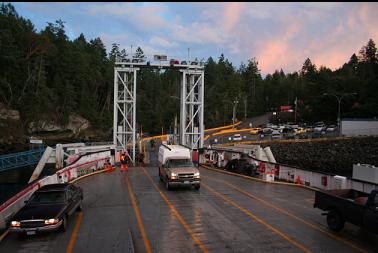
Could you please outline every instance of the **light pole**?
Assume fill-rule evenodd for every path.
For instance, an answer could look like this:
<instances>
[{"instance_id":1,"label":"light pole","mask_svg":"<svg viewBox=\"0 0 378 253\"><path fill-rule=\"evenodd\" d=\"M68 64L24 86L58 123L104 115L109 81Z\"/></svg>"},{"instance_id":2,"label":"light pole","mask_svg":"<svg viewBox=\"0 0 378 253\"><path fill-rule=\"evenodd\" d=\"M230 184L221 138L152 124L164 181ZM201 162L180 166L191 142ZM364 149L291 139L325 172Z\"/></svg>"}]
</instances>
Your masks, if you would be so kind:
<instances>
[{"instance_id":1,"label":"light pole","mask_svg":"<svg viewBox=\"0 0 378 253\"><path fill-rule=\"evenodd\" d=\"M174 125L174 144L177 144L178 142L178 127L177 118L177 114L175 114ZM179 97L175 96L170 96L170 98L176 99L181 101L181 99Z\"/></svg>"},{"instance_id":2,"label":"light pole","mask_svg":"<svg viewBox=\"0 0 378 253\"><path fill-rule=\"evenodd\" d=\"M341 102L344 97L350 95L357 95L357 93L347 93L343 94L340 96L333 94L323 93L323 96L327 96L328 95L333 96L337 99L338 103L338 113L337 122L339 134L341 133L340 124L340 119L341 121L340 117L341 115L340 108Z\"/></svg>"},{"instance_id":3,"label":"light pole","mask_svg":"<svg viewBox=\"0 0 378 253\"><path fill-rule=\"evenodd\" d=\"M233 101L233 124L235 124L236 118L236 107L239 101L236 99Z\"/></svg>"},{"instance_id":4,"label":"light pole","mask_svg":"<svg viewBox=\"0 0 378 253\"><path fill-rule=\"evenodd\" d=\"M238 101L236 97L235 100L233 102L227 101L229 100L224 100L224 102L228 102L228 103L232 104L233 108L233 115L232 120L233 124L235 124L236 118L236 107L239 101Z\"/></svg>"}]
</instances>

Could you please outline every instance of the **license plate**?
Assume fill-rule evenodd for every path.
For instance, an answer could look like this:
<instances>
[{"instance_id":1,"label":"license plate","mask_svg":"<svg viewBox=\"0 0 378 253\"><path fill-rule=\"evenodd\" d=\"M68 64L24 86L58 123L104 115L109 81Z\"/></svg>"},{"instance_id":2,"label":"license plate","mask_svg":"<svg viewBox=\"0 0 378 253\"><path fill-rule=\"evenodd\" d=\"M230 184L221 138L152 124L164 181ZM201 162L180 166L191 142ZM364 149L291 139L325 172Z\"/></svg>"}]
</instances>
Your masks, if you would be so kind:
<instances>
[{"instance_id":1,"label":"license plate","mask_svg":"<svg viewBox=\"0 0 378 253\"><path fill-rule=\"evenodd\" d=\"M34 231L27 231L27 235L35 235L36 232Z\"/></svg>"},{"instance_id":2,"label":"license plate","mask_svg":"<svg viewBox=\"0 0 378 253\"><path fill-rule=\"evenodd\" d=\"M187 181L184 181L184 184L189 184L191 182Z\"/></svg>"}]
</instances>

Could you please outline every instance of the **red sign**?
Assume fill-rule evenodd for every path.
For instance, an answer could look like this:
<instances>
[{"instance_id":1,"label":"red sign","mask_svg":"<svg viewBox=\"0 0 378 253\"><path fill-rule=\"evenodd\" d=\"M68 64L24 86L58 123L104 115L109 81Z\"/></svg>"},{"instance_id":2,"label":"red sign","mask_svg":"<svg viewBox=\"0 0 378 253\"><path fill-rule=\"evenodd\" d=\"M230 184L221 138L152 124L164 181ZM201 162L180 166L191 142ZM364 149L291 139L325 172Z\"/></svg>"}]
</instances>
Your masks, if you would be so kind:
<instances>
[{"instance_id":1,"label":"red sign","mask_svg":"<svg viewBox=\"0 0 378 253\"><path fill-rule=\"evenodd\" d=\"M288 105L286 106L280 106L280 111L287 111L292 109L292 106Z\"/></svg>"}]
</instances>

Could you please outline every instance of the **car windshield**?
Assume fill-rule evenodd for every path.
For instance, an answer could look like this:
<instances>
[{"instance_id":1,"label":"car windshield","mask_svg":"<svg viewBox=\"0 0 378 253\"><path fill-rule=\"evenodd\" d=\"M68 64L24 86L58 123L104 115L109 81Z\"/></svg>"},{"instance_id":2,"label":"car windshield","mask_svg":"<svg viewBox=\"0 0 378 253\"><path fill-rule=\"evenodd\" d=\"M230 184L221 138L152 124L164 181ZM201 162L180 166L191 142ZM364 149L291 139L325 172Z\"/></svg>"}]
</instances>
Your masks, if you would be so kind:
<instances>
[{"instance_id":1,"label":"car windshield","mask_svg":"<svg viewBox=\"0 0 378 253\"><path fill-rule=\"evenodd\" d=\"M39 192L34 194L28 202L29 205L43 204L54 203L61 203L65 201L65 192L63 191L51 191L49 192Z\"/></svg>"},{"instance_id":2,"label":"car windshield","mask_svg":"<svg viewBox=\"0 0 378 253\"><path fill-rule=\"evenodd\" d=\"M173 159L168 161L167 166L168 168L183 167L194 167L194 166L191 160L189 159Z\"/></svg>"}]
</instances>

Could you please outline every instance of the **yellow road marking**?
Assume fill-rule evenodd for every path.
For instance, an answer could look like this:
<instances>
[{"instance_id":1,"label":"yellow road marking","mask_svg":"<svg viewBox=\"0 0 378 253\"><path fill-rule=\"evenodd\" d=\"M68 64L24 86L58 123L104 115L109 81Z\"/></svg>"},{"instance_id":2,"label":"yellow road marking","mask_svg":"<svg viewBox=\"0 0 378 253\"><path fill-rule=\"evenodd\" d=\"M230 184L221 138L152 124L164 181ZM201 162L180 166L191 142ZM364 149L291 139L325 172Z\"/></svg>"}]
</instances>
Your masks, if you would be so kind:
<instances>
[{"instance_id":1,"label":"yellow road marking","mask_svg":"<svg viewBox=\"0 0 378 253\"><path fill-rule=\"evenodd\" d=\"M83 216L83 212L81 211L78 215L72 235L67 248L66 251L66 253L71 253L73 249L77 236L80 226Z\"/></svg>"},{"instance_id":2,"label":"yellow road marking","mask_svg":"<svg viewBox=\"0 0 378 253\"><path fill-rule=\"evenodd\" d=\"M332 238L342 242L346 244L356 250L360 252L367 252L367 251L342 238L331 233L317 225L300 218L294 214L293 214L287 210L273 204L258 197L257 196L247 192L238 187L231 184L223 180L210 179L209 177L205 177L211 180L220 182L225 184L241 193L262 203L270 207L275 209L280 212L285 214L292 218L297 220L309 226L314 229L323 233L324 233ZM311 198L312 202L313 204L314 199Z\"/></svg>"},{"instance_id":3,"label":"yellow road marking","mask_svg":"<svg viewBox=\"0 0 378 253\"><path fill-rule=\"evenodd\" d=\"M145 247L147 253L151 253L152 252L149 240L146 233L139 209L137 205L136 200L127 175L125 175L125 181L126 181L129 193L132 203L137 220L142 236Z\"/></svg>"},{"instance_id":4,"label":"yellow road marking","mask_svg":"<svg viewBox=\"0 0 378 253\"><path fill-rule=\"evenodd\" d=\"M9 229L5 231L0 237L0 242L6 237L9 232Z\"/></svg>"},{"instance_id":5,"label":"yellow road marking","mask_svg":"<svg viewBox=\"0 0 378 253\"><path fill-rule=\"evenodd\" d=\"M151 182L156 190L157 190L163 199L176 217L183 226L195 243L201 250L203 252L208 253L208 251L204 244L201 241L194 233L192 230L181 215L179 213L177 210L171 203L168 199L163 192L161 192L157 186L153 181L153 180L149 174L146 171L142 166L143 173L144 172Z\"/></svg>"},{"instance_id":6,"label":"yellow road marking","mask_svg":"<svg viewBox=\"0 0 378 253\"><path fill-rule=\"evenodd\" d=\"M308 248L302 244L293 239L285 233L281 231L273 226L267 223L263 220L258 217L236 203L228 198L224 196L210 187L203 183L201 183L204 187L213 193L237 208L248 216L249 216L258 222L279 235L285 239L292 244L303 250L303 251L308 253L313 251Z\"/></svg>"}]
</instances>

